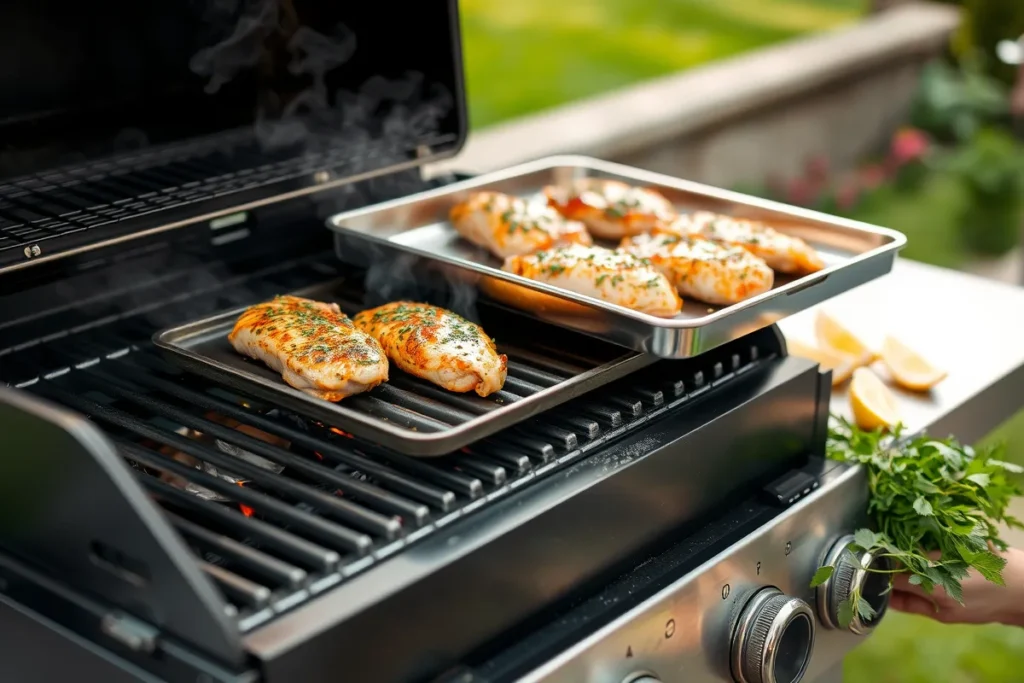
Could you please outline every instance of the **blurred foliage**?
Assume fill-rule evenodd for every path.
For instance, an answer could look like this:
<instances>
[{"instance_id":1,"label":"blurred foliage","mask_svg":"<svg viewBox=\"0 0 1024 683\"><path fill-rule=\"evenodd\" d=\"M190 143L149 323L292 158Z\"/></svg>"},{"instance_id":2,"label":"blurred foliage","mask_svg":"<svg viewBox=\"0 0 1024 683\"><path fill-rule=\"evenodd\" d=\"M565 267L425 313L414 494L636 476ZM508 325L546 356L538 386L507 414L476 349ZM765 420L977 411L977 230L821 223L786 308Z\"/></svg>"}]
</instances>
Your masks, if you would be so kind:
<instances>
[{"instance_id":1,"label":"blurred foliage","mask_svg":"<svg viewBox=\"0 0 1024 683\"><path fill-rule=\"evenodd\" d=\"M461 0L460 4L471 126L478 128L626 86L798 36L853 22L865 12L869 0L561 0Z\"/></svg>"},{"instance_id":2,"label":"blurred foliage","mask_svg":"<svg viewBox=\"0 0 1024 683\"><path fill-rule=\"evenodd\" d=\"M961 239L975 253L998 256L1006 253L1020 242L1022 221L1024 217L1024 147L1012 134L996 129L982 129L968 142L955 149L941 161L942 169L960 181L969 193L969 201L959 220Z\"/></svg>"},{"instance_id":3,"label":"blurred foliage","mask_svg":"<svg viewBox=\"0 0 1024 683\"><path fill-rule=\"evenodd\" d=\"M964 10L963 20L960 29L954 39L954 49L961 56L973 54L978 55L983 61L986 71L1008 85L1013 83L1018 67L1002 64L995 56L995 46L1002 40L1015 39L1024 34L1024 0L962 0L961 4Z\"/></svg>"},{"instance_id":4,"label":"blurred foliage","mask_svg":"<svg viewBox=\"0 0 1024 683\"><path fill-rule=\"evenodd\" d=\"M983 126L994 122L1007 120L1009 115L1008 88L984 72L978 59L968 57L963 59L959 68L942 60L935 60L926 65L913 104L911 123L943 142L967 141Z\"/></svg>"}]
</instances>

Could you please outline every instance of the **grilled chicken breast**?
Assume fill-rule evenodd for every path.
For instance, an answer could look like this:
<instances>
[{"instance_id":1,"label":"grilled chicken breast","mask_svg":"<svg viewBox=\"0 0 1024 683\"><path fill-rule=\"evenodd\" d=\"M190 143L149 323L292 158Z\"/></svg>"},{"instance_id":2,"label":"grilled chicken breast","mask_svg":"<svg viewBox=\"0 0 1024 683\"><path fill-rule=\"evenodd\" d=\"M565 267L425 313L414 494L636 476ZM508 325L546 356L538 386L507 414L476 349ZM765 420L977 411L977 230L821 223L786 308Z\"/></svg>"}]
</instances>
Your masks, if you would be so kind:
<instances>
[{"instance_id":1,"label":"grilled chicken breast","mask_svg":"<svg viewBox=\"0 0 1024 683\"><path fill-rule=\"evenodd\" d=\"M670 317L680 313L682 302L675 289L666 277L648 262L631 254L592 246L573 245L530 255L508 257L503 266L503 270L528 278L655 316Z\"/></svg>"},{"instance_id":2,"label":"grilled chicken breast","mask_svg":"<svg viewBox=\"0 0 1024 683\"><path fill-rule=\"evenodd\" d=\"M399 301L361 312L352 319L356 326L379 342L392 362L404 371L433 383L449 391L460 392L474 391L481 396L487 396L503 388L507 371L507 356L498 353L495 344L479 326L449 311L435 306L407 301Z\"/></svg>"},{"instance_id":3,"label":"grilled chicken breast","mask_svg":"<svg viewBox=\"0 0 1024 683\"><path fill-rule=\"evenodd\" d=\"M620 251L649 260L653 266L665 275L681 294L712 304L721 305L734 304L771 289L775 275L765 262L740 247L722 246L702 237L667 234L655 235L645 234L624 238L620 245Z\"/></svg>"},{"instance_id":4,"label":"grilled chicken breast","mask_svg":"<svg viewBox=\"0 0 1024 683\"><path fill-rule=\"evenodd\" d=\"M453 225L463 238L486 249L499 258L529 253L571 243L591 244L592 240L582 223L565 219L554 209L541 203L529 202L523 199L496 192L477 192L465 201L454 206L449 213Z\"/></svg>"},{"instance_id":5,"label":"grilled chicken breast","mask_svg":"<svg viewBox=\"0 0 1024 683\"><path fill-rule=\"evenodd\" d=\"M781 233L763 223L753 220L729 217L703 211L682 215L664 226L659 226L656 230L679 234L700 235L717 243L741 247L765 261L773 270L788 274L807 274L823 269L826 265L816 251L800 238Z\"/></svg>"},{"instance_id":6,"label":"grilled chicken breast","mask_svg":"<svg viewBox=\"0 0 1024 683\"><path fill-rule=\"evenodd\" d=\"M340 311L338 306L292 296L279 296L272 300L252 306L240 316L228 338L230 342L239 353L261 361L282 375L285 382L309 395L333 402L369 390L387 380L389 367L384 351L377 341L354 326L352 321Z\"/></svg>"},{"instance_id":7,"label":"grilled chicken breast","mask_svg":"<svg viewBox=\"0 0 1024 683\"><path fill-rule=\"evenodd\" d=\"M564 217L584 223L593 236L604 239L617 240L623 237L650 231L659 223L672 220L676 214L674 207L667 199L654 190L631 186L618 181L594 178L578 179L569 187L548 186L544 191L550 205L557 209Z\"/></svg>"}]
</instances>

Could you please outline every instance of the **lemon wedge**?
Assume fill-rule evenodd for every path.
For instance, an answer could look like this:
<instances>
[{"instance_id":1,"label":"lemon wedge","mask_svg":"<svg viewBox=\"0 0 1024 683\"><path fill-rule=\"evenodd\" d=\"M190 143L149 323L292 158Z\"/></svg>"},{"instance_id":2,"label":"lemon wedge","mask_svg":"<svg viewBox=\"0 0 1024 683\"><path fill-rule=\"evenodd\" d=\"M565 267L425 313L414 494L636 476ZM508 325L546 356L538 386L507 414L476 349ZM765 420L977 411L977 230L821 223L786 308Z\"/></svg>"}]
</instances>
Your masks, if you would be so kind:
<instances>
[{"instance_id":1,"label":"lemon wedge","mask_svg":"<svg viewBox=\"0 0 1024 683\"><path fill-rule=\"evenodd\" d=\"M946 378L947 372L931 364L919 354L895 338L888 336L884 341L881 351L881 358L895 382L900 386L909 390L923 392L929 390Z\"/></svg>"},{"instance_id":2,"label":"lemon wedge","mask_svg":"<svg viewBox=\"0 0 1024 683\"><path fill-rule=\"evenodd\" d=\"M850 357L864 360L864 365L877 359L877 354L870 349L865 343L836 319L824 311L819 311L815 321L815 331L817 339L819 345Z\"/></svg>"},{"instance_id":3,"label":"lemon wedge","mask_svg":"<svg viewBox=\"0 0 1024 683\"><path fill-rule=\"evenodd\" d=\"M830 349L812 346L795 340L787 340L787 348L790 355L807 359L818 363L822 369L832 371L832 386L838 386L849 380L857 364L855 359Z\"/></svg>"},{"instance_id":4,"label":"lemon wedge","mask_svg":"<svg viewBox=\"0 0 1024 683\"><path fill-rule=\"evenodd\" d=\"M892 428L900 422L899 413L894 394L870 368L862 367L853 371L849 391L849 398L855 422L861 429L870 430L881 428Z\"/></svg>"}]
</instances>

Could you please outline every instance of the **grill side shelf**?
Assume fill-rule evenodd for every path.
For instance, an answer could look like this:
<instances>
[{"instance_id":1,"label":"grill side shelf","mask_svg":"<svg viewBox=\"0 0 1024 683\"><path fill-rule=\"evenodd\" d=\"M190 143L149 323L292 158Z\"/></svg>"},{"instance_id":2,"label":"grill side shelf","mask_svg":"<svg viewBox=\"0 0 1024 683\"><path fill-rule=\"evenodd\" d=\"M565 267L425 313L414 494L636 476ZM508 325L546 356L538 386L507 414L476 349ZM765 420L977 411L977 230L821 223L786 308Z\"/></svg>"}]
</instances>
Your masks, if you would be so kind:
<instances>
[{"instance_id":1,"label":"grill side shelf","mask_svg":"<svg viewBox=\"0 0 1024 683\"><path fill-rule=\"evenodd\" d=\"M164 630L228 666L242 666L244 655L237 627L227 616L227 605L192 560L188 550L133 477L108 439L90 422L70 412L19 391L0 387L0 433L5 434L4 457L0 461L0 548L36 566L46 567L57 578L88 594L101 595L128 614Z\"/></svg>"}]
</instances>

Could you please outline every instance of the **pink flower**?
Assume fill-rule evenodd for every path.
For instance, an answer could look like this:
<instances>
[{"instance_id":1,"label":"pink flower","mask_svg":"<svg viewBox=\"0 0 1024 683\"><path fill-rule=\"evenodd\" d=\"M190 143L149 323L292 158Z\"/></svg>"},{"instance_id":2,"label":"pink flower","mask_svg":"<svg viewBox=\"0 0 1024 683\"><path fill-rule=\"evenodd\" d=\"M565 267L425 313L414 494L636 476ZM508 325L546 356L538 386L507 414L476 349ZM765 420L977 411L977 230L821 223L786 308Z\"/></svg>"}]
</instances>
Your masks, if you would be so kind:
<instances>
[{"instance_id":1,"label":"pink flower","mask_svg":"<svg viewBox=\"0 0 1024 683\"><path fill-rule=\"evenodd\" d=\"M886 170L882 165L876 164L871 164L861 168L859 174L859 179L861 187L866 190L872 190L877 188L884 184L887 176Z\"/></svg>"},{"instance_id":2,"label":"pink flower","mask_svg":"<svg viewBox=\"0 0 1024 683\"><path fill-rule=\"evenodd\" d=\"M828 159L820 155L812 157L807 161L805 171L808 178L816 180L824 180L829 175L829 164Z\"/></svg>"},{"instance_id":3,"label":"pink flower","mask_svg":"<svg viewBox=\"0 0 1024 683\"><path fill-rule=\"evenodd\" d=\"M896 132L892 140L890 151L893 159L898 166L917 160L926 155L930 147L930 142L927 136L920 130L913 128L903 128Z\"/></svg>"},{"instance_id":4,"label":"pink flower","mask_svg":"<svg viewBox=\"0 0 1024 683\"><path fill-rule=\"evenodd\" d=\"M861 190L856 178L849 178L840 184L836 192L836 203L841 209L846 210L853 208L857 203L860 198Z\"/></svg>"},{"instance_id":5,"label":"pink flower","mask_svg":"<svg viewBox=\"0 0 1024 683\"><path fill-rule=\"evenodd\" d=\"M805 179L799 178L792 181L789 185L786 192L786 200L791 204L802 206L810 205L814 201L817 190L816 184Z\"/></svg>"}]
</instances>

